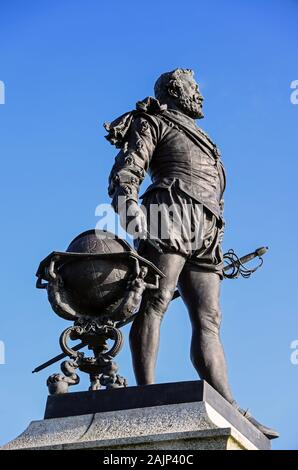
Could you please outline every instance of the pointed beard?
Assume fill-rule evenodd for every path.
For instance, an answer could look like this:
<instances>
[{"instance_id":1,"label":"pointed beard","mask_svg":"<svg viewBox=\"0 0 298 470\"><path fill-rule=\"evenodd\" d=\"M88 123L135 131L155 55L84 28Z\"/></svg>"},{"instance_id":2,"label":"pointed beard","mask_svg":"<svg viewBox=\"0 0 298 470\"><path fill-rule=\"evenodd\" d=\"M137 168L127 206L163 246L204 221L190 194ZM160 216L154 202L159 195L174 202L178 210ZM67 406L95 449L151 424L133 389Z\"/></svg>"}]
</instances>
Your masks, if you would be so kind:
<instances>
[{"instance_id":1,"label":"pointed beard","mask_svg":"<svg viewBox=\"0 0 298 470\"><path fill-rule=\"evenodd\" d=\"M177 105L183 112L185 114L194 119L200 119L204 117L202 110L201 104L199 103L194 99L189 97L183 93L182 93L180 97L177 100Z\"/></svg>"}]
</instances>

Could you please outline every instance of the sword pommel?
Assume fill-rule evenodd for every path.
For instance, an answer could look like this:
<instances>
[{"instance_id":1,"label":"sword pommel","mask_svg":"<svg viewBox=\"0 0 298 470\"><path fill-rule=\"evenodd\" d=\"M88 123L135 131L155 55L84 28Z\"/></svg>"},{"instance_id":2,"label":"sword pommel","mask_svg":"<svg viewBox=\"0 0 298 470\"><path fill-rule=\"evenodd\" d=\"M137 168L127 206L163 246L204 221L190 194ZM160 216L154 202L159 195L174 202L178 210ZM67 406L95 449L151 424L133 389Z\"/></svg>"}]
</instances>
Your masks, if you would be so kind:
<instances>
[{"instance_id":1,"label":"sword pommel","mask_svg":"<svg viewBox=\"0 0 298 470\"><path fill-rule=\"evenodd\" d=\"M255 250L255 255L260 257L261 256L262 256L267 252L269 248L267 247L262 247Z\"/></svg>"}]
</instances>

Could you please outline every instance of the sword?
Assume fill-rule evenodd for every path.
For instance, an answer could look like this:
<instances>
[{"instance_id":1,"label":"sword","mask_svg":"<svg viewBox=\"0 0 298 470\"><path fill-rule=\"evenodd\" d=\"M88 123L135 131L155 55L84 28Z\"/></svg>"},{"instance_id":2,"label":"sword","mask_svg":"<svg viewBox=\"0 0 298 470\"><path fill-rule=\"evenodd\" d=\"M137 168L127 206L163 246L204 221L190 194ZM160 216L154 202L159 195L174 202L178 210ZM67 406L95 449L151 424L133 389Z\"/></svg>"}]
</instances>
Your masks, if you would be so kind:
<instances>
[{"instance_id":1,"label":"sword","mask_svg":"<svg viewBox=\"0 0 298 470\"><path fill-rule=\"evenodd\" d=\"M224 277L230 279L237 278L241 275L242 277L247 278L251 276L258 268L262 266L263 262L262 256L268 251L268 247L260 247L254 251L243 256L239 258L234 251L231 249L223 255L224 261L230 263L223 267L223 273ZM253 269L249 269L244 266L246 263L252 260L257 257L260 259L260 263L255 267ZM173 295L172 300L173 300L181 296L178 290L176 290Z\"/></svg>"},{"instance_id":2,"label":"sword","mask_svg":"<svg viewBox=\"0 0 298 470\"><path fill-rule=\"evenodd\" d=\"M40 365L33 370L32 373L36 373L42 370L59 361L63 359L68 356L64 353L62 353L52 358L46 362ZM83 348L86 344L82 342L81 342L73 347L71 348L75 351L77 351Z\"/></svg>"}]
</instances>

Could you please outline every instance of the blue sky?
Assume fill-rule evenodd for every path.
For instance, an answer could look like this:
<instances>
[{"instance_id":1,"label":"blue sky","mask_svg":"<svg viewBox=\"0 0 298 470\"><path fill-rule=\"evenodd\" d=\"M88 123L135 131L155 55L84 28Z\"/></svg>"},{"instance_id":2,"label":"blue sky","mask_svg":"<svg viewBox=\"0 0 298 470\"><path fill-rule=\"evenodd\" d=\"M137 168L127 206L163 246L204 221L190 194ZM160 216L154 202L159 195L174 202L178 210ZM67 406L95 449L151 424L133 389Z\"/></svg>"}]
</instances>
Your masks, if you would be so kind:
<instances>
[{"instance_id":1,"label":"blue sky","mask_svg":"<svg viewBox=\"0 0 298 470\"><path fill-rule=\"evenodd\" d=\"M64 250L73 236L96 225L95 207L100 203L108 203L107 178L116 151L105 139L102 124L133 108L136 101L153 93L153 83L162 72L178 67L194 68L205 99L205 119L199 123L214 139L221 150L228 177L225 205L226 231L224 246L243 254L265 244L270 247L263 266L250 280L224 281L222 287L223 326L222 331L232 387L236 398L243 408L248 408L261 421L278 429L282 436L272 444L275 449L298 449L297 408L298 366L290 362L290 343L298 337L296 268L297 223L297 140L298 106L290 103L291 82L298 79L297 56L298 33L297 26L298 2L293 0L185 0L103 2L92 0L32 1L0 0L0 79L5 83L6 103L0 106L1 204L1 298L0 339L5 343L6 363L0 367L0 443L6 442L24 430L31 420L42 418L47 394L46 377L59 369L56 365L38 374L30 374L34 367L59 352L58 337L67 324L52 313L44 292L35 289L35 272L40 260L53 250ZM197 377L189 361L190 324L182 300L176 300L170 307L163 324L157 375L157 382L193 380ZM118 361L121 373L134 383L127 341ZM86 390L87 382L84 378L74 390Z\"/></svg>"}]
</instances>

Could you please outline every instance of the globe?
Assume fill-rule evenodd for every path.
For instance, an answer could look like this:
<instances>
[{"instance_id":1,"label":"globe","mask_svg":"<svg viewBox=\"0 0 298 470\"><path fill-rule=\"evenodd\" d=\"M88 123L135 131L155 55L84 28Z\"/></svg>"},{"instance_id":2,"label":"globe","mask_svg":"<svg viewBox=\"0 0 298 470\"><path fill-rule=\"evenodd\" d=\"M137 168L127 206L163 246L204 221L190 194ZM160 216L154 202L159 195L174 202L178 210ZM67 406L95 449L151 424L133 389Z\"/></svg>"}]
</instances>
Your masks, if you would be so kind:
<instances>
[{"instance_id":1,"label":"globe","mask_svg":"<svg viewBox=\"0 0 298 470\"><path fill-rule=\"evenodd\" d=\"M64 303L69 305L76 313L77 317L109 317L122 301L127 287L127 282L133 267L133 260L130 254L135 253L132 247L124 240L107 231L99 230L89 230L77 236L70 244L65 253L54 253L52 257L56 256L56 269L62 282L59 294ZM69 315L63 315L61 308L57 309L50 300L56 313L69 320Z\"/></svg>"},{"instance_id":2,"label":"globe","mask_svg":"<svg viewBox=\"0 0 298 470\"><path fill-rule=\"evenodd\" d=\"M55 313L66 320L75 320L81 318L91 318L103 323L110 319L115 322L120 314L122 307L118 309L131 288L131 280L136 274L136 262L141 266L146 266L148 270L148 282L155 282L155 276L163 277L164 275L154 264L138 255L136 251L124 240L105 230L89 230L77 236L70 244L65 252L54 251L41 261L36 274L38 278L36 285L38 288L47 289L48 298Z\"/></svg>"}]
</instances>

